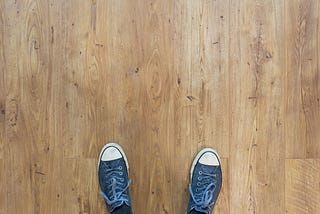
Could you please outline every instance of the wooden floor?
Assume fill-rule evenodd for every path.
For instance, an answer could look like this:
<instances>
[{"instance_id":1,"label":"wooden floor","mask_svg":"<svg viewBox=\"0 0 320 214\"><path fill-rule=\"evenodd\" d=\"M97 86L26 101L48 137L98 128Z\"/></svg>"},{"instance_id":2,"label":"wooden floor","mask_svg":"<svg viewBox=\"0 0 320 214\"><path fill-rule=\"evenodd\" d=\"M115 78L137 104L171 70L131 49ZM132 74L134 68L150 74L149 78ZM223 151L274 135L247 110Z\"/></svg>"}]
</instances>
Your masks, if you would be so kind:
<instances>
[{"instance_id":1,"label":"wooden floor","mask_svg":"<svg viewBox=\"0 0 320 214\"><path fill-rule=\"evenodd\" d=\"M0 210L1 214L26 213L30 214L107 213L97 182L97 158L101 148L108 140L118 141L127 153L132 181L131 192L135 213L158 213L181 214L185 212L188 198L189 169L192 159L201 148L209 146L217 150L222 158L223 170L223 187L214 214L280 214L285 213L320 214L320 1L314 0L142 0L94 0L90 1L62 0L0 0Z\"/></svg>"}]
</instances>

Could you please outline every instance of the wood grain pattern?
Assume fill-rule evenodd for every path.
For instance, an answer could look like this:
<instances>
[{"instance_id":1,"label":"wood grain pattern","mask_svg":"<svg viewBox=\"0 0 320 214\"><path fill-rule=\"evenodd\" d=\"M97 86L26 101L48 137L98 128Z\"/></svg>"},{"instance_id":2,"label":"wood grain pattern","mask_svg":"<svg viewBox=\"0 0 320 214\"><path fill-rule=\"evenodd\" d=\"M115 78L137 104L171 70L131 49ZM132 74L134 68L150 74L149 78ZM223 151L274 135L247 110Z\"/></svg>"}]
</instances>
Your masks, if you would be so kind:
<instances>
[{"instance_id":1,"label":"wood grain pattern","mask_svg":"<svg viewBox=\"0 0 320 214\"><path fill-rule=\"evenodd\" d=\"M319 10L320 6L318 1L294 1L290 3L286 2L286 16L287 20L286 31L286 82L286 115L288 116L286 126L286 133L285 137L287 146L286 149L286 156L289 158L319 158L320 154L320 138L319 134L320 124L320 91L319 84L320 80L319 69L319 37L320 33L319 28Z\"/></svg>"},{"instance_id":2,"label":"wood grain pattern","mask_svg":"<svg viewBox=\"0 0 320 214\"><path fill-rule=\"evenodd\" d=\"M286 162L286 177L285 175L286 183L286 195L285 199L286 205L286 213L318 213L320 209L320 203L319 205L320 195L320 160L308 159L287 159Z\"/></svg>"},{"instance_id":3,"label":"wood grain pattern","mask_svg":"<svg viewBox=\"0 0 320 214\"><path fill-rule=\"evenodd\" d=\"M6 194L6 188L4 188L4 185L6 181L5 178L5 173L4 162L1 158L0 160L0 185L1 183L0 195L3 200L1 200L0 205L0 213L5 213L7 209L6 210L7 199L2 197Z\"/></svg>"},{"instance_id":4,"label":"wood grain pattern","mask_svg":"<svg viewBox=\"0 0 320 214\"><path fill-rule=\"evenodd\" d=\"M202 147L211 146L222 156L223 186L214 213L260 213L319 213L319 189L320 127L319 14L320 4L315 0L272 1L252 0L214 0L185 1L155 0L121 1L107 0L78 1L46 0L0 0L0 213L107 213L99 188L96 167L98 154L102 146L108 141L116 141L122 145L128 157L132 182L130 189L135 213L184 213L188 202L189 167L193 158Z\"/></svg>"},{"instance_id":5,"label":"wood grain pattern","mask_svg":"<svg viewBox=\"0 0 320 214\"><path fill-rule=\"evenodd\" d=\"M171 213L181 213L188 201L189 168L190 166L190 158L195 156L200 149L205 146L210 146L215 148L220 153L221 157L228 157L229 147L229 104L228 93L229 89L228 84L228 73L226 67L227 53L228 49L226 36L228 31L226 18L220 18L227 12L223 2L209 1L175 1L175 13L174 58L174 81L175 91L174 95L175 129L174 150L176 155L174 169L176 174L174 182L177 186L177 195L181 197L174 197L173 202L178 205ZM227 203L218 208L218 213L223 213L227 212L229 207ZM223 200L228 201L229 194L223 195Z\"/></svg>"},{"instance_id":6,"label":"wood grain pattern","mask_svg":"<svg viewBox=\"0 0 320 214\"><path fill-rule=\"evenodd\" d=\"M0 33L0 82L0 160L4 157L3 152L5 133L5 96L5 66L4 59L5 61L4 54L4 31L3 29ZM0 24L2 30L4 27L4 18L5 18L3 13L1 13L0 18ZM0 2L0 11L4 11L3 10L4 5L3 2Z\"/></svg>"},{"instance_id":7,"label":"wood grain pattern","mask_svg":"<svg viewBox=\"0 0 320 214\"><path fill-rule=\"evenodd\" d=\"M283 2L279 1L275 6L269 1L260 2L244 1L232 6L231 19L232 35L236 35L237 39L231 38L233 50L229 60L233 62L230 69L232 90L232 129L230 144L230 186L231 190L230 213L253 213L263 213L267 210L271 213L282 213L284 209L284 162L284 155L283 133L281 123L283 123L283 111L281 98L283 94L282 87L283 78L282 72L284 68L283 63L283 50L280 46L283 42L283 23L280 19L283 15ZM277 177L277 182L274 182L274 177ZM244 14L252 14L247 16Z\"/></svg>"}]
</instances>

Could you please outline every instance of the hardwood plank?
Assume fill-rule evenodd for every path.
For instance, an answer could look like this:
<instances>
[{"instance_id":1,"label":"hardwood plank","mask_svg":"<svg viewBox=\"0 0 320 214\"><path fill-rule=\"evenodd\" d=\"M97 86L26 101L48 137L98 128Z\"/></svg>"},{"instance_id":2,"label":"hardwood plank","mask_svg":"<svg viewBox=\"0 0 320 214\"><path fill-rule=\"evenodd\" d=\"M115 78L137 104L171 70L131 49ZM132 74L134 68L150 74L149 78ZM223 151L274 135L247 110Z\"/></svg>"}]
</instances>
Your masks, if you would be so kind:
<instances>
[{"instance_id":1,"label":"hardwood plank","mask_svg":"<svg viewBox=\"0 0 320 214\"><path fill-rule=\"evenodd\" d=\"M0 203L0 213L6 213L7 199L6 195L7 189L3 184L5 184L5 175L4 160L3 162L4 156L4 149L6 140L5 133L5 128L6 120L5 122L6 106L5 75L5 66L6 68L5 59L4 44L5 38L5 14L1 11L4 11L5 6L3 1L1 1L0 4L0 9L1 13L0 18L0 27L1 30L0 35L0 182L1 186L0 195L0 199L2 199Z\"/></svg>"},{"instance_id":2,"label":"hardwood plank","mask_svg":"<svg viewBox=\"0 0 320 214\"><path fill-rule=\"evenodd\" d=\"M4 148L8 154L4 157L5 171L6 173L4 185L6 202L4 213L14 213L17 211L31 213L32 211L32 203L24 204L24 198L32 198L30 189L26 188L30 186L30 179L22 179L29 176L27 163L30 159L28 152L30 138L28 136L22 115L20 87L21 71L21 64L19 60L20 52L19 46L21 43L21 37L18 35L23 25L17 14L16 6L13 1L7 1L4 5L5 17L6 15L5 23L4 54L6 65L6 73L5 77L6 87L5 109L6 113L5 120L5 143Z\"/></svg>"},{"instance_id":3,"label":"hardwood plank","mask_svg":"<svg viewBox=\"0 0 320 214\"><path fill-rule=\"evenodd\" d=\"M233 106L232 111L230 140L229 169L230 194L230 213L252 213L256 212L256 192L254 176L255 162L253 154L255 147L251 145L256 144L256 117L255 113L256 109L255 99L249 99L249 97L255 97L253 93L255 89L255 76L253 72L246 72L244 71L251 70L249 66L253 63L251 57L246 54L251 52L250 44L254 41L248 32L254 31L257 27L253 18L244 14L252 14L255 8L252 6L247 8L248 2L243 3L236 2L230 5L230 21L229 26L231 38L229 39L231 52L229 54L229 65L231 93L233 95L230 102Z\"/></svg>"},{"instance_id":4,"label":"hardwood plank","mask_svg":"<svg viewBox=\"0 0 320 214\"><path fill-rule=\"evenodd\" d=\"M0 37L0 158L1 160L4 156L3 152L4 154L5 134L5 102L6 98L5 91L5 71L6 67L5 60L4 44L5 36L5 14L1 12L0 17L0 30L1 28ZM0 11L4 11L4 3L2 0L0 3Z\"/></svg>"},{"instance_id":5,"label":"hardwood plank","mask_svg":"<svg viewBox=\"0 0 320 214\"><path fill-rule=\"evenodd\" d=\"M278 1L276 5L271 1L265 1L264 4L257 5L256 15L259 25L254 43L254 66L252 70L256 76L254 96L257 96L256 111L256 145L252 145L255 151L256 167L255 183L257 194L257 204L260 204L257 208L257 213L284 213L285 208L284 193L284 166L285 155L284 132L283 124L284 122L284 111L282 98L284 95L284 79L283 70L285 70L284 61L285 52L281 45L285 42L284 29L284 22L282 18L284 15L284 1ZM273 182L276 177L278 182Z\"/></svg>"},{"instance_id":6,"label":"hardwood plank","mask_svg":"<svg viewBox=\"0 0 320 214\"><path fill-rule=\"evenodd\" d=\"M173 31L172 24L168 21L171 17L173 5L171 1L123 1L115 3L103 1L97 3L97 11L95 32L98 40L107 47L101 55L102 65L105 69L104 80L101 85L101 95L98 101L97 114L97 131L99 138L98 148L102 147L106 140L116 140L123 146L128 155L130 162L132 181L132 196L135 212L140 213L148 212L155 213L169 212L174 206L171 200L172 174L171 170L173 149L172 141L174 132L173 126L172 71L172 54L173 50L172 39ZM120 18L117 14L123 14Z\"/></svg>"},{"instance_id":7,"label":"hardwood plank","mask_svg":"<svg viewBox=\"0 0 320 214\"><path fill-rule=\"evenodd\" d=\"M57 1L52 9L52 21L51 26L54 31L52 48L53 56L55 56L53 68L53 72L59 72L59 81L60 94L57 94L58 102L58 117L61 118L61 131L63 136L62 145L64 157L69 158L92 157L92 147L96 145L97 138L96 125L96 113L98 96L94 96L100 84L99 75L104 75L99 63L99 53L97 49L105 49L100 41L96 41L91 28L91 14L87 12L85 16L82 11L88 11L92 12L92 3L87 1L79 5L77 1ZM54 18L58 13L60 16L60 21Z\"/></svg>"},{"instance_id":8,"label":"hardwood plank","mask_svg":"<svg viewBox=\"0 0 320 214\"><path fill-rule=\"evenodd\" d=\"M285 20L286 24L286 97L286 124L285 129L286 133L285 137L286 145L286 157L291 158L320 158L320 143L319 145L320 134L318 130L320 129L320 103L319 99L320 95L319 50L320 47L318 42L320 33L319 28L319 11L320 7L318 1L311 1L298 0L294 1L286 2Z\"/></svg>"},{"instance_id":9,"label":"hardwood plank","mask_svg":"<svg viewBox=\"0 0 320 214\"><path fill-rule=\"evenodd\" d=\"M320 203L319 205L320 197L320 185L319 187L320 179L320 159L286 159L285 190L286 213L311 213L315 214L319 212L320 208Z\"/></svg>"},{"instance_id":10,"label":"hardwood plank","mask_svg":"<svg viewBox=\"0 0 320 214\"><path fill-rule=\"evenodd\" d=\"M5 51L6 73L5 78L6 86L6 124L5 149L7 152L5 159L5 167L7 174L5 181L7 202L6 213L26 212L27 213L39 213L41 186L43 180L41 172L32 170L38 166L37 163L48 159L47 155L51 153L51 143L55 136L50 133L48 128L52 120L50 112L50 78L48 30L46 20L47 4L44 2L25 1L27 2L5 1L6 20L5 25ZM44 159L38 159L41 155ZM47 169L44 164L43 168Z\"/></svg>"},{"instance_id":11,"label":"hardwood plank","mask_svg":"<svg viewBox=\"0 0 320 214\"><path fill-rule=\"evenodd\" d=\"M228 54L228 7L223 1L200 1L192 2L176 1L174 22L175 24L175 58L174 66L175 74L175 85L177 89L177 102L176 107L179 115L185 111L190 115L186 123L190 123L190 134L192 139L186 135L186 139L192 140L188 144L194 145L193 152L204 146L212 146L219 152L222 157L228 157L229 149L229 117L224 116L229 114L229 99L228 65L226 61Z\"/></svg>"},{"instance_id":12,"label":"hardwood plank","mask_svg":"<svg viewBox=\"0 0 320 214\"><path fill-rule=\"evenodd\" d=\"M186 209L189 196L188 183L189 185L189 173L190 163L197 152L204 147L212 147L218 151L221 157L228 157L229 153L229 116L230 111L229 98L228 65L226 61L228 54L228 42L227 38L228 32L228 4L222 1L175 1L174 19L170 21L174 23L175 30L174 41L174 85L175 89L174 98L175 143L174 150L176 155L174 161L174 171L176 175L174 179L176 193L179 197L172 197L173 203L179 205L174 208L173 213L183 213ZM228 198L224 197L225 204L218 208L222 213L228 210Z\"/></svg>"},{"instance_id":13,"label":"hardwood plank","mask_svg":"<svg viewBox=\"0 0 320 214\"><path fill-rule=\"evenodd\" d=\"M232 85L232 121L229 164L230 168L230 213L284 213L284 172L284 151L282 123L283 110L281 97L283 93L283 79L282 71L284 67L282 63L284 54L281 47L284 39L283 24L281 20L283 13L283 1L278 1L276 5L269 1L260 2L247 1L230 5L230 32L233 36L230 40L230 46L234 51L229 55L230 71L230 85ZM274 184L274 177L278 178Z\"/></svg>"},{"instance_id":14,"label":"hardwood plank","mask_svg":"<svg viewBox=\"0 0 320 214\"><path fill-rule=\"evenodd\" d=\"M173 26L169 20L172 18L173 5L173 1L148 1L144 3L139 3L137 14L147 14L147 19L143 16L139 17L138 21L142 24L141 28L138 28L138 32L143 32L141 36L144 38L141 42L143 56L142 57L143 63L139 72L143 83L141 102L143 115L143 123L146 127L145 132L141 132L144 143L139 145L140 151L146 151L145 156L140 161L150 160L148 165L141 165L144 169L144 175L140 173L138 179L140 190L145 185L149 183L147 190L146 198L139 197L136 193L138 200L137 204L147 203L143 211L138 205L137 212L168 213L175 208L172 202L172 179L174 175L171 169L172 164L174 160L173 145L172 143L174 134L173 121L173 74L173 65L172 61L173 55ZM149 178L150 182L145 182L145 175ZM138 193L139 189L135 191Z\"/></svg>"}]
</instances>

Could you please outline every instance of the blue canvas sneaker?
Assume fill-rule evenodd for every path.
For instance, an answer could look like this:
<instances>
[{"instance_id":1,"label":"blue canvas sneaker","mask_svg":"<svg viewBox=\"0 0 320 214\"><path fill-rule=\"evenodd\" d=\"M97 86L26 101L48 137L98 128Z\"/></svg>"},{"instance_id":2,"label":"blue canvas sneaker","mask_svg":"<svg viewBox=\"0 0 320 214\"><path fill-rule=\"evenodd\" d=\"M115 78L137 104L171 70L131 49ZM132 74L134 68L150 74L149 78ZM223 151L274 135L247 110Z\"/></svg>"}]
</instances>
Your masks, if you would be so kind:
<instances>
[{"instance_id":1,"label":"blue canvas sneaker","mask_svg":"<svg viewBox=\"0 0 320 214\"><path fill-rule=\"evenodd\" d=\"M218 155L213 149L209 148L205 148L199 152L195 158L191 167L190 174L190 184L189 189L190 193L190 197L187 210L187 214L191 213L192 211L196 211L202 213L211 214L216 202L221 188L222 182L222 174L220 160Z\"/></svg>"},{"instance_id":2,"label":"blue canvas sneaker","mask_svg":"<svg viewBox=\"0 0 320 214\"><path fill-rule=\"evenodd\" d=\"M122 149L118 144L114 143L110 143L105 145L102 149L99 157L98 168L98 172L99 182L101 189L101 193L106 203L109 213L113 212L117 208L125 204L131 208L131 200L129 192L130 179L129 181L128 176L128 172L129 168L127 159Z\"/></svg>"}]
</instances>

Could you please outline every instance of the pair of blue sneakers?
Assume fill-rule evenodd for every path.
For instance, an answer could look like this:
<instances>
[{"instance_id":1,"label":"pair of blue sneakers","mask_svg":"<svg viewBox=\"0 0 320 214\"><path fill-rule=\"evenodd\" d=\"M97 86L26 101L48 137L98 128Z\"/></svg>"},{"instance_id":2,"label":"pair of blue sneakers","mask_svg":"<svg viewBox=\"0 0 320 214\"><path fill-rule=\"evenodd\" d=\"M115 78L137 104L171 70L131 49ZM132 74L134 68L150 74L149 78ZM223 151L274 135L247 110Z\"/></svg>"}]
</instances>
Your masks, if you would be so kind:
<instances>
[{"instance_id":1,"label":"pair of blue sneakers","mask_svg":"<svg viewBox=\"0 0 320 214\"><path fill-rule=\"evenodd\" d=\"M192 164L190 172L190 184L189 189L190 193L190 197L186 213L188 214L193 213L201 213L210 214L212 211L217 200L222 184L222 174L220 160L218 155L212 148L205 148L198 153ZM130 181L128 178L128 172L129 168L127 159L123 150L117 143L109 143L104 146L100 153L98 165L98 174L101 190L101 194L106 202L107 208L110 213L116 213L116 210L124 206L130 209L132 213L132 207L129 189Z\"/></svg>"}]
</instances>

